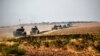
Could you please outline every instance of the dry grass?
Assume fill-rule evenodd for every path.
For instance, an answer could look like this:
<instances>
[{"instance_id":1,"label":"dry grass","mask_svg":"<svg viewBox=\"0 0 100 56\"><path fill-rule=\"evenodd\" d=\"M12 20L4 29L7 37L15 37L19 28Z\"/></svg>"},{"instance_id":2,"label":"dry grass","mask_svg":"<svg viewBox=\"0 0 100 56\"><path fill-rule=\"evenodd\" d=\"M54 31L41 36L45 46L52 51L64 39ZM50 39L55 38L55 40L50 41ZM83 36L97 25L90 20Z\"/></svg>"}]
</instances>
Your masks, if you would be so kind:
<instances>
[{"instance_id":1,"label":"dry grass","mask_svg":"<svg viewBox=\"0 0 100 56\"><path fill-rule=\"evenodd\" d=\"M84 26L79 25L81 26L74 26L72 27L59 30L50 31L39 35L62 35L75 34L88 34L86 33L91 34L100 34L100 25L85 25L87 26L83 25Z\"/></svg>"},{"instance_id":2,"label":"dry grass","mask_svg":"<svg viewBox=\"0 0 100 56\"><path fill-rule=\"evenodd\" d=\"M94 24L94 25L90 25L90 24L89 25L86 25L86 24L82 24L82 26L78 26L78 24L77 25L74 25L74 27L66 28L66 29L62 29L62 30L54 30L54 31L47 32L42 35L42 36L37 35L37 36L33 36L33 37L27 37L27 38L24 37L24 38L18 38L18 39L16 39L14 38L14 39L9 39L10 40L0 41L0 49L2 49L2 51L0 50L0 55L3 56L3 54L2 51L6 54L6 56L9 54L10 54L10 56L14 56L14 54L17 54L17 53L14 53L13 55L11 53L12 53L12 49L13 49L13 51L17 51L18 52L18 55L21 52L24 56L100 56L100 25L99 24L96 24L96 25ZM2 34L0 35L0 38L2 38L2 39L8 39L9 37L7 35L4 35ZM21 49L24 49L24 51L23 50L20 50L20 52L17 50L16 49L21 48ZM4 49L2 49L3 47L6 47L7 48L7 52L6 52L5 48ZM44 36L44 35L48 35L48 36ZM13 46L13 47L9 47L9 46ZM86 26L83 26L83 25L86 25ZM25 53L23 53L25 51ZM8 38L5 37L8 37ZM2 46L2 48L1 47ZM90 25L90 26L89 26ZM29 29L29 28L28 28ZM87 34L88 33L88 34ZM11 38L11 37L10 37ZM14 46L13 45L14 45ZM14 48L14 49L13 48ZM3 51L4 50L4 51ZM10 50L10 51L9 50ZM4 51L5 51L5 52ZM8 51L9 51L9 52Z\"/></svg>"},{"instance_id":3,"label":"dry grass","mask_svg":"<svg viewBox=\"0 0 100 56\"><path fill-rule=\"evenodd\" d=\"M68 35L61 37L55 36L54 35L52 39L49 37L43 37L43 39L40 38L42 37L36 37L30 38L32 37L25 38L15 39L7 40L12 43L12 42L17 43L19 43L19 46L18 47L23 49L27 52L25 52L25 56L68 56L66 55L73 56L95 56L100 55L99 53L100 53L98 50L99 50L97 46L99 46L98 42L100 39L100 34L99 36L86 34L85 35L83 34L76 34L72 35ZM10 45L9 43L8 45Z\"/></svg>"},{"instance_id":4,"label":"dry grass","mask_svg":"<svg viewBox=\"0 0 100 56\"><path fill-rule=\"evenodd\" d=\"M25 52L24 56L69 56L67 55L72 56L95 56L100 55L100 52L97 50L99 50L97 46L99 46L98 41L100 41L100 35L98 36L99 35L94 35L84 34L86 35L82 34L75 34L73 35L68 35L61 37L55 36L54 35L52 39L49 37L43 37L43 39L40 38L42 37L32 37L32 38L30 37L26 38L12 39L0 42L0 45L5 46L11 46L15 45L16 46L14 47L19 46L17 47L25 50ZM7 50L13 49L11 48ZM15 48L13 51L16 50ZM13 50L9 51L12 52L12 51Z\"/></svg>"}]
</instances>

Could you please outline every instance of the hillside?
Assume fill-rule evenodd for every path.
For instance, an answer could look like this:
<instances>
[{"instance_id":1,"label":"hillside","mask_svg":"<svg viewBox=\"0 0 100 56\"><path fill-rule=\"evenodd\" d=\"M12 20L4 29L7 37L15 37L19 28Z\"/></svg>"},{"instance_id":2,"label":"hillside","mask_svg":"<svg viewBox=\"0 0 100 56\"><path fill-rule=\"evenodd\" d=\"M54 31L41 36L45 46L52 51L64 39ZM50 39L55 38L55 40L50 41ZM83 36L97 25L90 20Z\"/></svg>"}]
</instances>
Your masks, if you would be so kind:
<instances>
[{"instance_id":1,"label":"hillside","mask_svg":"<svg viewBox=\"0 0 100 56\"><path fill-rule=\"evenodd\" d=\"M61 29L57 30L53 30L46 32L42 34L37 34L40 35L62 35L75 34L100 34L100 23L75 23L77 24L73 24L72 27Z\"/></svg>"}]
</instances>

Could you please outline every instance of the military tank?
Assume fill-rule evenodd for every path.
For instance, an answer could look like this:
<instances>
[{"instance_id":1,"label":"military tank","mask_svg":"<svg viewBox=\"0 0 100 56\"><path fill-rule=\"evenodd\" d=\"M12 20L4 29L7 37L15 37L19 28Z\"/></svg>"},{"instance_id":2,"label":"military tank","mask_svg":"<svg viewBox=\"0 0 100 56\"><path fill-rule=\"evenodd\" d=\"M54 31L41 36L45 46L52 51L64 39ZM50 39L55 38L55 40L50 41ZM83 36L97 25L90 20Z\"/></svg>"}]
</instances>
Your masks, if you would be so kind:
<instances>
[{"instance_id":1,"label":"military tank","mask_svg":"<svg viewBox=\"0 0 100 56\"><path fill-rule=\"evenodd\" d=\"M13 35L16 36L26 36L26 33L22 25L20 28L16 29L17 30L13 32Z\"/></svg>"},{"instance_id":2,"label":"military tank","mask_svg":"<svg viewBox=\"0 0 100 56\"><path fill-rule=\"evenodd\" d=\"M67 25L67 27L71 27L72 25L72 23L70 21Z\"/></svg>"},{"instance_id":3,"label":"military tank","mask_svg":"<svg viewBox=\"0 0 100 56\"><path fill-rule=\"evenodd\" d=\"M53 25L55 26L51 29L54 30L62 29L62 26L60 25Z\"/></svg>"},{"instance_id":4,"label":"military tank","mask_svg":"<svg viewBox=\"0 0 100 56\"><path fill-rule=\"evenodd\" d=\"M38 34L39 34L39 30L38 30L37 26L33 27L32 26L30 33L31 35Z\"/></svg>"},{"instance_id":5,"label":"military tank","mask_svg":"<svg viewBox=\"0 0 100 56\"><path fill-rule=\"evenodd\" d=\"M67 28L67 25L64 25L61 27L66 28Z\"/></svg>"},{"instance_id":6,"label":"military tank","mask_svg":"<svg viewBox=\"0 0 100 56\"><path fill-rule=\"evenodd\" d=\"M63 29L62 25L58 25L57 29Z\"/></svg>"},{"instance_id":7,"label":"military tank","mask_svg":"<svg viewBox=\"0 0 100 56\"><path fill-rule=\"evenodd\" d=\"M57 30L57 25L54 25L54 27L52 27L52 30Z\"/></svg>"}]
</instances>

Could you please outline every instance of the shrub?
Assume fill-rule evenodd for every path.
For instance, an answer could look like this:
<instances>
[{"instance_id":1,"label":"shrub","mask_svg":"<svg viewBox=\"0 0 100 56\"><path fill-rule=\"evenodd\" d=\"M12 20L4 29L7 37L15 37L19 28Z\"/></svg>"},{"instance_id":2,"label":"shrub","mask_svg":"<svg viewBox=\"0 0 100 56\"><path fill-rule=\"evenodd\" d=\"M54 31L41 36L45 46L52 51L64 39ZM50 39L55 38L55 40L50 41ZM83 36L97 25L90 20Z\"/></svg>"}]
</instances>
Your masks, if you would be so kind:
<instances>
[{"instance_id":1,"label":"shrub","mask_svg":"<svg viewBox=\"0 0 100 56\"><path fill-rule=\"evenodd\" d=\"M75 47L77 51L80 51L84 50L85 46L81 44L76 44Z\"/></svg>"},{"instance_id":2,"label":"shrub","mask_svg":"<svg viewBox=\"0 0 100 56\"><path fill-rule=\"evenodd\" d=\"M57 47L62 47L69 43L69 41L65 39L55 39L53 42L53 44Z\"/></svg>"},{"instance_id":3,"label":"shrub","mask_svg":"<svg viewBox=\"0 0 100 56\"><path fill-rule=\"evenodd\" d=\"M17 53L17 55L24 55L25 54L25 50L20 48L18 48Z\"/></svg>"},{"instance_id":4,"label":"shrub","mask_svg":"<svg viewBox=\"0 0 100 56\"><path fill-rule=\"evenodd\" d=\"M54 43L56 47L62 47L62 43L63 44L61 40L60 39L56 39L55 41L54 39Z\"/></svg>"},{"instance_id":5,"label":"shrub","mask_svg":"<svg viewBox=\"0 0 100 56\"><path fill-rule=\"evenodd\" d=\"M49 42L44 42L44 46L47 47L49 47Z\"/></svg>"},{"instance_id":6,"label":"shrub","mask_svg":"<svg viewBox=\"0 0 100 56\"><path fill-rule=\"evenodd\" d=\"M4 50L6 54L13 54L17 53L17 47L6 47Z\"/></svg>"},{"instance_id":7,"label":"shrub","mask_svg":"<svg viewBox=\"0 0 100 56\"><path fill-rule=\"evenodd\" d=\"M100 51L100 45L98 45L93 47L96 49L99 53Z\"/></svg>"},{"instance_id":8,"label":"shrub","mask_svg":"<svg viewBox=\"0 0 100 56\"><path fill-rule=\"evenodd\" d=\"M100 41L98 40L99 41L95 41L93 46L96 50L96 51L100 52Z\"/></svg>"},{"instance_id":9,"label":"shrub","mask_svg":"<svg viewBox=\"0 0 100 56\"><path fill-rule=\"evenodd\" d=\"M12 42L10 41L18 42L19 39L18 39L13 38L6 41Z\"/></svg>"},{"instance_id":10,"label":"shrub","mask_svg":"<svg viewBox=\"0 0 100 56\"><path fill-rule=\"evenodd\" d=\"M88 47L87 43L88 45L88 43L81 39L78 39L73 42L70 42L70 46L71 45L76 48L73 48L77 51L81 51Z\"/></svg>"},{"instance_id":11,"label":"shrub","mask_svg":"<svg viewBox=\"0 0 100 56\"><path fill-rule=\"evenodd\" d=\"M25 53L25 51L24 50L17 47L11 46L7 47L5 47L2 52L3 52L3 54L9 55L10 54L14 54L18 56L19 55L24 55Z\"/></svg>"},{"instance_id":12,"label":"shrub","mask_svg":"<svg viewBox=\"0 0 100 56\"><path fill-rule=\"evenodd\" d=\"M39 41L35 40L31 42L32 45L36 47L40 47L41 42L38 40Z\"/></svg>"},{"instance_id":13,"label":"shrub","mask_svg":"<svg viewBox=\"0 0 100 56\"><path fill-rule=\"evenodd\" d=\"M0 43L0 52L2 52L3 48L7 46L6 44L2 43Z\"/></svg>"},{"instance_id":14,"label":"shrub","mask_svg":"<svg viewBox=\"0 0 100 56\"><path fill-rule=\"evenodd\" d=\"M24 55L25 53L26 52L22 49L18 48L19 44L15 44L11 46L2 46L1 52L4 56L11 55L9 54L18 55L16 56L20 55Z\"/></svg>"}]
</instances>

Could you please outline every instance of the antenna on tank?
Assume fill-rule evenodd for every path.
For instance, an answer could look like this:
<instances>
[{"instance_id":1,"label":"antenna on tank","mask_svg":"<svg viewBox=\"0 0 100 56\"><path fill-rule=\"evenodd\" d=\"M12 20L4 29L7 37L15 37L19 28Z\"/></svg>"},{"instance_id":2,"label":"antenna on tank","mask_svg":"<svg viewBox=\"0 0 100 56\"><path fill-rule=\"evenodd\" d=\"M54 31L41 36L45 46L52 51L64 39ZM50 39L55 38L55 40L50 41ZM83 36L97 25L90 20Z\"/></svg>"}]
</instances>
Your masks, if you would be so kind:
<instances>
[{"instance_id":1,"label":"antenna on tank","mask_svg":"<svg viewBox=\"0 0 100 56\"><path fill-rule=\"evenodd\" d=\"M31 18L31 25L33 25L32 20Z\"/></svg>"},{"instance_id":2,"label":"antenna on tank","mask_svg":"<svg viewBox=\"0 0 100 56\"><path fill-rule=\"evenodd\" d=\"M20 18L19 20L19 26L20 24Z\"/></svg>"},{"instance_id":3,"label":"antenna on tank","mask_svg":"<svg viewBox=\"0 0 100 56\"><path fill-rule=\"evenodd\" d=\"M21 16L19 19L19 26L21 27L22 26L21 21Z\"/></svg>"},{"instance_id":4,"label":"antenna on tank","mask_svg":"<svg viewBox=\"0 0 100 56\"><path fill-rule=\"evenodd\" d=\"M32 17L31 21L33 26L37 26L36 25L35 17Z\"/></svg>"},{"instance_id":5,"label":"antenna on tank","mask_svg":"<svg viewBox=\"0 0 100 56\"><path fill-rule=\"evenodd\" d=\"M34 17L34 26L36 26L36 19L35 21L36 17Z\"/></svg>"},{"instance_id":6,"label":"antenna on tank","mask_svg":"<svg viewBox=\"0 0 100 56\"><path fill-rule=\"evenodd\" d=\"M33 21L31 17L31 19L30 24L33 25L33 22L31 21Z\"/></svg>"},{"instance_id":7,"label":"antenna on tank","mask_svg":"<svg viewBox=\"0 0 100 56\"><path fill-rule=\"evenodd\" d=\"M19 24L21 27L21 19L19 17Z\"/></svg>"}]
</instances>

